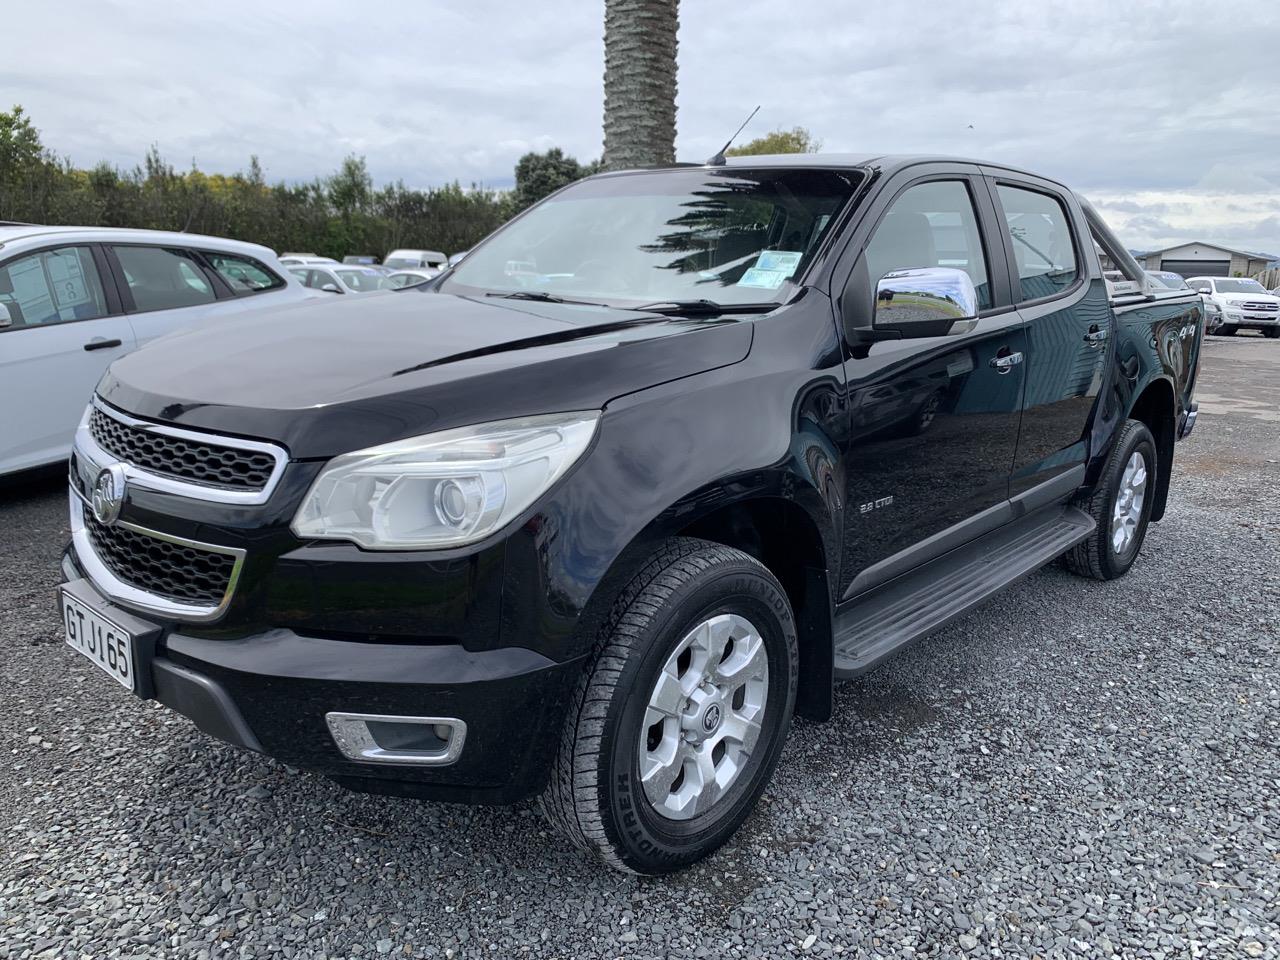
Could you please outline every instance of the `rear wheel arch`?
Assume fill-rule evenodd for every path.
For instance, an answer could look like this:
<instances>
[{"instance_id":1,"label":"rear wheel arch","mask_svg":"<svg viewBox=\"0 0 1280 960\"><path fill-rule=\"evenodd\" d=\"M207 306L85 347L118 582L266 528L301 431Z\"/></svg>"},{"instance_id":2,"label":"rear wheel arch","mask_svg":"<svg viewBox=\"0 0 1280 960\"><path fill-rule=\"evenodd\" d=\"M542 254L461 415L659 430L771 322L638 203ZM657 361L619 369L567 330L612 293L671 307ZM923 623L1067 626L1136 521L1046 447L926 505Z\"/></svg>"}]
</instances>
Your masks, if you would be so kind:
<instances>
[{"instance_id":1,"label":"rear wheel arch","mask_svg":"<svg viewBox=\"0 0 1280 960\"><path fill-rule=\"evenodd\" d=\"M1128 413L1128 418L1141 422L1147 427L1155 441L1157 456L1157 474L1150 520L1156 521L1162 518L1167 504L1177 427L1175 392L1171 381L1162 376L1148 383L1134 401Z\"/></svg>"}]
</instances>

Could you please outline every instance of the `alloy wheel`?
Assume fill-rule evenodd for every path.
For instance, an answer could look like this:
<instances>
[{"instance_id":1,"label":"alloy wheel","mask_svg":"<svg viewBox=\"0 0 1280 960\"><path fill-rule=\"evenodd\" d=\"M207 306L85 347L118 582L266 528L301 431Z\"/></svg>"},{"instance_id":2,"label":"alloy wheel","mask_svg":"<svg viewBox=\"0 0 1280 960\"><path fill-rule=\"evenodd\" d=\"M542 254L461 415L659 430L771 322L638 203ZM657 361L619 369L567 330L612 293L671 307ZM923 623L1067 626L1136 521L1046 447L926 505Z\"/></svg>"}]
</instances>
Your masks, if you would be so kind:
<instances>
[{"instance_id":1,"label":"alloy wheel","mask_svg":"<svg viewBox=\"0 0 1280 960\"><path fill-rule=\"evenodd\" d=\"M721 613L703 621L689 631L666 660L650 694L638 742L639 766L646 797L657 813L671 820L687 820L706 812L723 798L747 767L759 737L768 694L768 655L761 632L743 616Z\"/></svg>"},{"instance_id":2,"label":"alloy wheel","mask_svg":"<svg viewBox=\"0 0 1280 960\"><path fill-rule=\"evenodd\" d=\"M1121 478L1113 509L1111 525L1111 540L1112 548L1116 554L1124 554L1133 544L1142 516L1148 476L1146 462L1140 451L1135 450L1127 462Z\"/></svg>"}]
</instances>

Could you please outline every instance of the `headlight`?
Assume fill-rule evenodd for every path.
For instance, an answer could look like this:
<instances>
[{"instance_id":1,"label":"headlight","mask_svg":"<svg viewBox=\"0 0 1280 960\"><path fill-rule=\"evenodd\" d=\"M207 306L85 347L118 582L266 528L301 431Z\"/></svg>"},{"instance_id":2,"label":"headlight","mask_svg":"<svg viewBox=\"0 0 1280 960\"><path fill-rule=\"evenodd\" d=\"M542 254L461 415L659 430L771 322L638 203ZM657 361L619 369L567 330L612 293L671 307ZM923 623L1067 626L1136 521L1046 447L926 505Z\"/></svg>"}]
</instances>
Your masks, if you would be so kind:
<instances>
[{"instance_id":1,"label":"headlight","mask_svg":"<svg viewBox=\"0 0 1280 960\"><path fill-rule=\"evenodd\" d=\"M532 504L584 453L594 434L599 414L593 411L531 417L489 423L430 434L345 454L330 461L313 483L291 526L299 538L349 540L370 549L418 549L451 547L477 541L504 526Z\"/></svg>"}]
</instances>

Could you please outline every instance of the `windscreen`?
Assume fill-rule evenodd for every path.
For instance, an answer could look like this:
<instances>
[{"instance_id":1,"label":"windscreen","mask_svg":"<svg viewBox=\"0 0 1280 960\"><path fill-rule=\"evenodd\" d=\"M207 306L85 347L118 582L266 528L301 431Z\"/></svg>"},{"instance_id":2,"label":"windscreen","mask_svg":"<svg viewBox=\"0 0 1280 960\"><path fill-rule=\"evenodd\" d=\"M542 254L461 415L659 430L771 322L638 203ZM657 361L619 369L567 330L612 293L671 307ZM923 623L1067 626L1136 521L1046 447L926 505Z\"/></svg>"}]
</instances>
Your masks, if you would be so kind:
<instances>
[{"instance_id":1,"label":"windscreen","mask_svg":"<svg viewBox=\"0 0 1280 960\"><path fill-rule=\"evenodd\" d=\"M1171 272L1161 271L1159 272L1149 272L1149 275L1158 283L1170 289L1187 289L1188 285L1181 275Z\"/></svg>"},{"instance_id":2,"label":"windscreen","mask_svg":"<svg viewBox=\"0 0 1280 960\"><path fill-rule=\"evenodd\" d=\"M1268 292L1257 280L1247 279L1216 278L1215 282L1218 293L1254 294L1264 294Z\"/></svg>"},{"instance_id":3,"label":"windscreen","mask_svg":"<svg viewBox=\"0 0 1280 960\"><path fill-rule=\"evenodd\" d=\"M536 206L468 254L441 288L443 292L466 294L530 292L621 306L700 299L726 304L777 302L809 263L862 178L857 170L837 170L703 168L632 174L582 181Z\"/></svg>"},{"instance_id":4,"label":"windscreen","mask_svg":"<svg viewBox=\"0 0 1280 960\"><path fill-rule=\"evenodd\" d=\"M350 289L361 292L392 288L385 274L371 269L362 269L360 270L341 270L335 271L337 274Z\"/></svg>"}]
</instances>

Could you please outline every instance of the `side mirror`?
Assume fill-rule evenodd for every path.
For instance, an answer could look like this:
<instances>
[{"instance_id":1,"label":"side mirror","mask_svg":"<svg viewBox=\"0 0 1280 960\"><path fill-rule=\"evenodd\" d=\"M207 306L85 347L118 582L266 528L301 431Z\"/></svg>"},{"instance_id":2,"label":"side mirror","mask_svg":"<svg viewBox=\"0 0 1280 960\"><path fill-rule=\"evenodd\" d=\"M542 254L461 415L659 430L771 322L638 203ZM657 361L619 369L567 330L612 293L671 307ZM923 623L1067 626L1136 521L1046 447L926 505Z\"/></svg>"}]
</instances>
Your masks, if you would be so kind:
<instances>
[{"instance_id":1,"label":"side mirror","mask_svg":"<svg viewBox=\"0 0 1280 960\"><path fill-rule=\"evenodd\" d=\"M16 323L13 307L9 302L0 302L0 330L6 329L12 326Z\"/></svg>"},{"instance_id":2,"label":"side mirror","mask_svg":"<svg viewBox=\"0 0 1280 960\"><path fill-rule=\"evenodd\" d=\"M1213 290L1209 287L1200 287L1196 289L1196 293L1203 295L1212 295Z\"/></svg>"},{"instance_id":3,"label":"side mirror","mask_svg":"<svg viewBox=\"0 0 1280 960\"><path fill-rule=\"evenodd\" d=\"M320 289L325 292L338 294L342 293L339 287L331 282L329 283L325 283Z\"/></svg>"},{"instance_id":4,"label":"side mirror","mask_svg":"<svg viewBox=\"0 0 1280 960\"><path fill-rule=\"evenodd\" d=\"M903 338L941 336L966 332L976 326L978 310L977 292L969 275L962 270L942 267L929 267L894 271L877 281L873 325L875 332L893 333Z\"/></svg>"}]
</instances>

